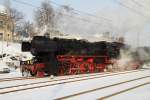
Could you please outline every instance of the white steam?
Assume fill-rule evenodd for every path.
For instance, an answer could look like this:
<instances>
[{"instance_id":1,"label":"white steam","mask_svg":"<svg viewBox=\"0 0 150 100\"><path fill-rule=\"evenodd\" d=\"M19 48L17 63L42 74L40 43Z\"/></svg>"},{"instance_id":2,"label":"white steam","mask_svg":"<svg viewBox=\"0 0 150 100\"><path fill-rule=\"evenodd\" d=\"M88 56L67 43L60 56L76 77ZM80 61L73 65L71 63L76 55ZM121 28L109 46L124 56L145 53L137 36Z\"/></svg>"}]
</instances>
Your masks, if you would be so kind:
<instances>
[{"instance_id":1,"label":"white steam","mask_svg":"<svg viewBox=\"0 0 150 100\"><path fill-rule=\"evenodd\" d=\"M149 43L147 41L149 40L148 35L150 38L149 34L146 34L150 31L148 29L150 25L149 23L150 21L150 10L144 9L146 8L150 9L150 2L147 0L134 0L142 5L142 7L136 4L130 0L118 0L119 1L124 5L125 5L132 9L130 9L123 7L125 6L119 5L120 4L116 1L116 3L118 3L118 6L113 8L105 8L99 9L95 15L98 18L76 12L71 8L68 7L67 9L62 7L62 8L56 10L56 16L57 24L56 22L57 29L64 33L70 34L79 35L85 39L95 40L100 40L101 38L99 39L95 38L95 34L96 35L108 32L112 34L109 34L114 37L121 37L121 36L125 37L126 42L135 46L144 45L149 45ZM105 20L99 16L102 16L111 20Z\"/></svg>"}]
</instances>

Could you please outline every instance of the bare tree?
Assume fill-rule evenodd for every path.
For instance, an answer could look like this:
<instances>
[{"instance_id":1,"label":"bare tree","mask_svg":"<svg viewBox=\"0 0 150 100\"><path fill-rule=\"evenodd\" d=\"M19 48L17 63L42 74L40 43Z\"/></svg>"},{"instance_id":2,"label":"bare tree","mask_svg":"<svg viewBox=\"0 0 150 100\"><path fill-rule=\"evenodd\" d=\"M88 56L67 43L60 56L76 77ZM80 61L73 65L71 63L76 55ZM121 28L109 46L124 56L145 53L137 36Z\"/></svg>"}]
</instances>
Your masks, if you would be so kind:
<instances>
[{"instance_id":1,"label":"bare tree","mask_svg":"<svg viewBox=\"0 0 150 100\"><path fill-rule=\"evenodd\" d=\"M23 37L27 37L31 38L36 35L36 34L35 30L34 25L32 22L28 21L21 21L23 22L16 27L17 36L20 37L20 36Z\"/></svg>"},{"instance_id":2,"label":"bare tree","mask_svg":"<svg viewBox=\"0 0 150 100\"><path fill-rule=\"evenodd\" d=\"M10 0L5 0L4 4L7 10L7 14L10 20L9 20L12 26L12 29L11 27L12 30L11 29L12 34L13 36L14 34L14 33L17 28L21 22L24 18L24 17L23 13L14 8L11 7L11 3Z\"/></svg>"},{"instance_id":3,"label":"bare tree","mask_svg":"<svg viewBox=\"0 0 150 100\"><path fill-rule=\"evenodd\" d=\"M23 26L23 30L30 36L28 37L32 37L36 34L34 30L34 26L32 22L29 21L25 21Z\"/></svg>"},{"instance_id":4,"label":"bare tree","mask_svg":"<svg viewBox=\"0 0 150 100\"><path fill-rule=\"evenodd\" d=\"M14 35L15 28L17 25L18 24L24 19L24 17L22 13L13 8L10 8L9 13L9 14L12 24L13 29L12 27L12 32Z\"/></svg>"},{"instance_id":5,"label":"bare tree","mask_svg":"<svg viewBox=\"0 0 150 100\"><path fill-rule=\"evenodd\" d=\"M48 1L44 1L41 3L41 7L40 8L42 9L37 9L39 10L35 11L35 21L38 27L40 28L45 26L45 25L49 27L54 27L54 13L53 9L51 5Z\"/></svg>"},{"instance_id":6,"label":"bare tree","mask_svg":"<svg viewBox=\"0 0 150 100\"><path fill-rule=\"evenodd\" d=\"M15 23L17 23L21 21L24 17L22 12L20 12L13 8L11 8L10 11L10 16L12 20L14 20Z\"/></svg>"},{"instance_id":7,"label":"bare tree","mask_svg":"<svg viewBox=\"0 0 150 100\"><path fill-rule=\"evenodd\" d=\"M18 25L18 24L22 23L21 22L24 18L24 17L23 13L14 8L11 7L11 3L10 0L5 0L4 4L7 9L7 13L9 18L10 18L10 22L12 25L12 35L14 35L15 30Z\"/></svg>"}]
</instances>

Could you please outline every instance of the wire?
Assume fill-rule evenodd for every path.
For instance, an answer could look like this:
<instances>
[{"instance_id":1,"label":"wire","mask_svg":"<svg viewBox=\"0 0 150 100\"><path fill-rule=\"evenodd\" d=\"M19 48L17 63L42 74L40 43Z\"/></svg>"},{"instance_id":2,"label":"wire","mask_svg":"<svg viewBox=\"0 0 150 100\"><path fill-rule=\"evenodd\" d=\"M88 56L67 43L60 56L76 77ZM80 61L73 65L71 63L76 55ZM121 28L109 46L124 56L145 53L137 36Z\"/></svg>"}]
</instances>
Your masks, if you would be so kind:
<instances>
[{"instance_id":1,"label":"wire","mask_svg":"<svg viewBox=\"0 0 150 100\"><path fill-rule=\"evenodd\" d=\"M148 8L138 2L134 0L132 0L132 2L141 7L149 11L150 11L150 8Z\"/></svg>"},{"instance_id":2,"label":"wire","mask_svg":"<svg viewBox=\"0 0 150 100\"><path fill-rule=\"evenodd\" d=\"M115 0L119 3L118 4L126 8L135 13L148 19L150 19L150 17L148 16L146 16L142 13L141 13L134 9L120 2L120 0Z\"/></svg>"},{"instance_id":3,"label":"wire","mask_svg":"<svg viewBox=\"0 0 150 100\"><path fill-rule=\"evenodd\" d=\"M32 4L25 2L24 2L20 0L21 1L16 0L12 0L14 1L21 4L29 6L35 8L41 9L41 8Z\"/></svg>"},{"instance_id":4,"label":"wire","mask_svg":"<svg viewBox=\"0 0 150 100\"><path fill-rule=\"evenodd\" d=\"M78 10L73 8L74 11L85 14L89 16L91 16L99 19L100 18L101 18L106 21L113 21L109 19L101 16L98 17L98 16L85 12ZM50 2L58 6L64 6L62 5L57 3L51 0L49 0Z\"/></svg>"},{"instance_id":5,"label":"wire","mask_svg":"<svg viewBox=\"0 0 150 100\"><path fill-rule=\"evenodd\" d=\"M17 0L12 0L18 3L32 7L40 9L43 9L39 7L29 3ZM92 21L81 18L70 15L66 14L62 14L69 17L73 17L83 21L86 22L91 22L102 26L102 24L101 23L93 22Z\"/></svg>"}]
</instances>

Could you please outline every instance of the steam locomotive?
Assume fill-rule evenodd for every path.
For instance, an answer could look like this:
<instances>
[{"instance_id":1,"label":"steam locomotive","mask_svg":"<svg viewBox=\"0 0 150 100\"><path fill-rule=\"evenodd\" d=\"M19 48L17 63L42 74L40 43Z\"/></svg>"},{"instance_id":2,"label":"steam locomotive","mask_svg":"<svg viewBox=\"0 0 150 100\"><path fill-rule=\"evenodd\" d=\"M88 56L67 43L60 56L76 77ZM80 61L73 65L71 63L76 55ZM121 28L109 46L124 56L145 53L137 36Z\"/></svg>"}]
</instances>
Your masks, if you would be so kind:
<instances>
[{"instance_id":1,"label":"steam locomotive","mask_svg":"<svg viewBox=\"0 0 150 100\"><path fill-rule=\"evenodd\" d=\"M50 75L66 75L81 74L86 73L103 72L106 68L107 70L107 65L113 64L112 60L110 59L118 59L120 56L120 49L124 47L124 43L114 42L108 42L104 41L94 42L90 42L83 40L69 39L65 39L55 38L51 39L47 37L43 36L36 36L30 41L32 42L22 42L22 51L24 52L29 51L35 56L32 60L32 65L29 69L32 76L33 75L44 76L45 74Z\"/></svg>"}]
</instances>

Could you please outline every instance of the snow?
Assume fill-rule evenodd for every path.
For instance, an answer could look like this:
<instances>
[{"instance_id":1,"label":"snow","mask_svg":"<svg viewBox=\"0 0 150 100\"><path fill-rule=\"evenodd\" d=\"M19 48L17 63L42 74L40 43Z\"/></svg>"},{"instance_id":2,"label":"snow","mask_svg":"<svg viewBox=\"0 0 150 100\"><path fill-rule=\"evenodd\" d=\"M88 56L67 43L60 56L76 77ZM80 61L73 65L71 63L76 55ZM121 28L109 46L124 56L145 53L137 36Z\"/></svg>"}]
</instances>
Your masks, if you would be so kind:
<instances>
[{"instance_id":1,"label":"snow","mask_svg":"<svg viewBox=\"0 0 150 100\"><path fill-rule=\"evenodd\" d=\"M6 55L1 58L0 59L0 69L5 68L10 68L11 72L6 75L7 74L0 74L0 78L7 78L16 77L20 77L22 76L19 69L16 70L12 67L16 66L19 67L20 65L20 60L28 60L32 59L33 56L32 55L30 52L22 52L21 49L21 45L20 43L16 43L8 42L2 41L4 42L0 42L0 55L4 54ZM15 60L11 59L11 57L13 57L17 59ZM10 63L11 65L11 66L9 65Z\"/></svg>"},{"instance_id":2,"label":"snow","mask_svg":"<svg viewBox=\"0 0 150 100\"><path fill-rule=\"evenodd\" d=\"M74 82L63 84L58 84L56 85L39 88L34 89L30 90L20 91L6 94L0 95L0 99L3 100L9 100L11 97L11 100L50 100L65 96L71 95L76 93L85 91L105 86L114 84L116 83L125 81L142 77L146 76L150 76L150 70L144 70L146 71L132 72L134 73L122 74L113 76L101 77L106 75L99 75L99 77L94 79L86 80L82 81ZM78 96L73 98L69 98L69 99L74 100L79 100L77 99L84 100L94 100L102 96L103 96L125 89L150 81L150 79L149 77L144 79L133 81L135 82L130 82L127 84L123 84L109 88L98 91L93 92L81 95ZM134 94L132 97L135 97L135 99L139 96L144 96L142 100L148 100L148 98L150 99L148 92L149 94L150 92L148 85L146 85L147 88L143 87L141 90L146 92L140 92L140 89L138 89L137 94L135 90L133 90ZM41 85L61 83L63 82L76 80L78 79L69 79L69 80L53 82L47 83L43 83L39 85ZM117 99L114 98L113 100L120 100L120 98L128 100L128 99L131 100L130 95L130 94L132 95L133 93L129 93L128 96L125 97L125 96L116 97ZM43 79L39 79L43 81L46 80L51 80L53 79L45 78ZM4 82L6 83L0 83L1 85L1 87L8 84L8 83ZM27 80L22 80L19 84L22 82L22 84ZM25 87L25 88L34 86L32 85L28 86ZM37 82L37 80L29 80L32 81ZM16 82L16 83L17 84L20 81ZM69 76L67 77L71 77L73 76ZM90 76L93 77L95 76ZM14 84L15 84L15 82L13 83ZM125 94L127 95L126 92ZM107 99L110 100L112 99ZM64 77L66 77L65 75ZM58 76L57 78L59 78Z\"/></svg>"},{"instance_id":3,"label":"snow","mask_svg":"<svg viewBox=\"0 0 150 100\"><path fill-rule=\"evenodd\" d=\"M0 74L0 79L7 78L20 77L22 77L22 74L21 74L19 69L15 70L14 68L10 68L10 73L6 73Z\"/></svg>"},{"instance_id":4,"label":"snow","mask_svg":"<svg viewBox=\"0 0 150 100\"><path fill-rule=\"evenodd\" d=\"M150 100L150 84L148 85L143 86L145 87L140 87L136 89L134 89L125 93L120 94L116 96L110 98L107 100L128 100L127 97L129 97L135 100Z\"/></svg>"},{"instance_id":5,"label":"snow","mask_svg":"<svg viewBox=\"0 0 150 100\"><path fill-rule=\"evenodd\" d=\"M30 52L22 52L21 49L21 44L19 43L5 42L0 42L0 54L3 55L1 54L5 54L7 55L1 58L0 59L2 61L8 64L8 63L14 66L15 66L19 67L20 65L20 60L25 61L26 60L30 60L34 57L33 56ZM17 59L18 60L12 60L11 57L13 57Z\"/></svg>"},{"instance_id":6,"label":"snow","mask_svg":"<svg viewBox=\"0 0 150 100\"><path fill-rule=\"evenodd\" d=\"M7 11L6 7L5 7L1 5L0 6L0 13L5 14L7 13Z\"/></svg>"},{"instance_id":7,"label":"snow","mask_svg":"<svg viewBox=\"0 0 150 100\"><path fill-rule=\"evenodd\" d=\"M1 61L0 62L0 68L10 68L8 67L10 66L6 65L7 64Z\"/></svg>"},{"instance_id":8,"label":"snow","mask_svg":"<svg viewBox=\"0 0 150 100\"><path fill-rule=\"evenodd\" d=\"M5 71L9 72L10 71L9 66L5 63L1 61L0 62L0 73L3 73L4 71L7 72Z\"/></svg>"},{"instance_id":9,"label":"snow","mask_svg":"<svg viewBox=\"0 0 150 100\"><path fill-rule=\"evenodd\" d=\"M78 75L73 75L69 76L71 75L67 76L63 76L55 77L54 79L49 78L51 77L45 78L40 78L29 80L24 80L23 83L26 84L34 83L39 82L43 82L50 81L49 79L51 79L51 81L53 81L57 82L55 81L62 79L75 78L83 76L85 77L91 75L98 75L96 74L100 75L105 73L93 73L95 74L90 74L86 75L88 74ZM15 80L17 81L10 81L10 82L6 84L7 83L2 83L0 84L0 88L5 87L14 86L15 83L15 86L20 85L22 84L22 80L20 83L20 80ZM7 74L6 74L2 76L0 74L0 79L4 78L3 77L7 78L11 78L7 76L9 75ZM17 70L16 72L15 70L14 75L19 76L19 73L18 75L19 71L18 72L17 74ZM107 76L109 74L108 72ZM11 76L12 78L14 77L12 76ZM65 81L60 81L63 82ZM58 82L60 82L59 80Z\"/></svg>"},{"instance_id":10,"label":"snow","mask_svg":"<svg viewBox=\"0 0 150 100\"><path fill-rule=\"evenodd\" d=\"M80 99L84 100L84 99L92 97L92 99L90 100L93 100L106 96L114 93L117 92L130 88L141 84L147 82L149 82L150 78L145 78L147 79L143 79L128 83L129 84L123 84L115 86L108 88L93 92L78 96L68 99L69 100L76 100ZM129 93L127 97L123 99L122 97L122 99L118 98L119 99L113 99L116 100L128 100L129 99L130 100L131 99ZM149 97L150 100L150 96L148 94L146 97ZM138 96L137 93L136 96ZM111 98L110 100L112 100Z\"/></svg>"},{"instance_id":11,"label":"snow","mask_svg":"<svg viewBox=\"0 0 150 100\"><path fill-rule=\"evenodd\" d=\"M150 70L150 63L146 64L145 64L141 67L144 68L149 68Z\"/></svg>"},{"instance_id":12,"label":"snow","mask_svg":"<svg viewBox=\"0 0 150 100\"><path fill-rule=\"evenodd\" d=\"M0 42L0 51L1 53L3 49L3 53L12 54L17 53L21 53L21 44L17 43L7 42Z\"/></svg>"}]
</instances>

